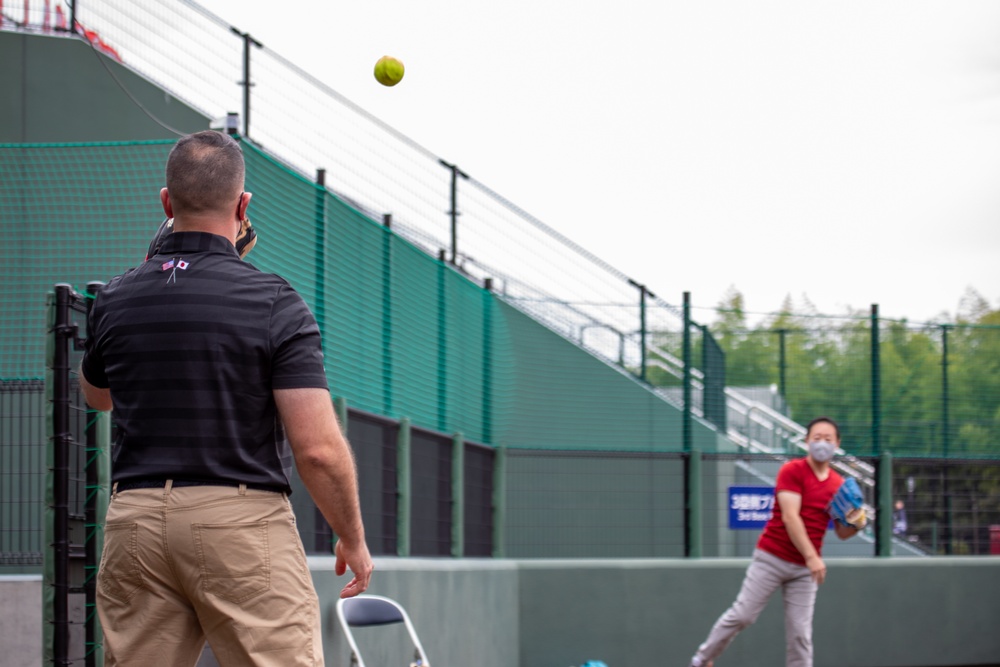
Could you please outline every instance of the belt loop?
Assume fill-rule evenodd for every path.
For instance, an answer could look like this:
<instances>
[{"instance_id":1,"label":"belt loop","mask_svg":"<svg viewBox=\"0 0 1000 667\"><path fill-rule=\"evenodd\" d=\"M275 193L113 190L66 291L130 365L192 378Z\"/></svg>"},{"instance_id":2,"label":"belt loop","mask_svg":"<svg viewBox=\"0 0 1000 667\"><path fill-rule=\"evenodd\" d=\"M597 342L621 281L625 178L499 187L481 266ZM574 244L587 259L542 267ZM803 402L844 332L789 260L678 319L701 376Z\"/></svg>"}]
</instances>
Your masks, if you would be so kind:
<instances>
[{"instance_id":1,"label":"belt loop","mask_svg":"<svg viewBox=\"0 0 1000 667\"><path fill-rule=\"evenodd\" d=\"M244 482L239 485L239 495L241 496L245 496L246 494L247 486Z\"/></svg>"},{"instance_id":2,"label":"belt loop","mask_svg":"<svg viewBox=\"0 0 1000 667\"><path fill-rule=\"evenodd\" d=\"M173 480L171 479L167 479L165 483L164 490L164 496L169 496L173 485Z\"/></svg>"},{"instance_id":3,"label":"belt loop","mask_svg":"<svg viewBox=\"0 0 1000 667\"><path fill-rule=\"evenodd\" d=\"M119 482L114 482L112 486L112 490L111 497L112 500L116 499Z\"/></svg>"}]
</instances>

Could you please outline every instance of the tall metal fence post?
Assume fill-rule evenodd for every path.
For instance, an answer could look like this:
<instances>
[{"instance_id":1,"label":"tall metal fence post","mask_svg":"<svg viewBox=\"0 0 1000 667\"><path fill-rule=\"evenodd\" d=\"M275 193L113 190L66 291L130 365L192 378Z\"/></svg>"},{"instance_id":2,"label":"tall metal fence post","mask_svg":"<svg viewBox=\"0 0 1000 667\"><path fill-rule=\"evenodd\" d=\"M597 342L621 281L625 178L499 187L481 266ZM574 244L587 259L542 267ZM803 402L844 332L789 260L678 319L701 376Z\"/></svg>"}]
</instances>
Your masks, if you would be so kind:
<instances>
[{"instance_id":1,"label":"tall metal fence post","mask_svg":"<svg viewBox=\"0 0 1000 667\"><path fill-rule=\"evenodd\" d=\"M872 415L871 422L872 454L878 457L881 453L881 383L880 360L879 325L879 309L877 304L872 304L871 309L871 409Z\"/></svg>"},{"instance_id":2,"label":"tall metal fence post","mask_svg":"<svg viewBox=\"0 0 1000 667\"><path fill-rule=\"evenodd\" d=\"M394 353L393 336L394 332L393 311L393 265L392 248L393 234L389 229L382 227L382 283L381 288L382 332L382 364L383 414L392 416L394 409Z\"/></svg>"},{"instance_id":3,"label":"tall metal fence post","mask_svg":"<svg viewBox=\"0 0 1000 667\"><path fill-rule=\"evenodd\" d=\"M690 312L690 292L683 292L683 317L682 350L683 371L682 386L683 405L682 422L682 443L684 451L689 452L692 447L692 350L690 330L691 325Z\"/></svg>"},{"instance_id":4,"label":"tall metal fence post","mask_svg":"<svg viewBox=\"0 0 1000 667\"><path fill-rule=\"evenodd\" d=\"M346 438L348 434L348 410L346 398L342 397L335 397L333 401L335 413L340 423L341 431Z\"/></svg>"},{"instance_id":5,"label":"tall metal fence post","mask_svg":"<svg viewBox=\"0 0 1000 667\"><path fill-rule=\"evenodd\" d=\"M685 557L698 558L702 556L702 459L700 450L694 449L688 451L686 455L686 470L685 484L687 492L687 529L685 538Z\"/></svg>"},{"instance_id":6,"label":"tall metal fence post","mask_svg":"<svg viewBox=\"0 0 1000 667\"><path fill-rule=\"evenodd\" d=\"M779 337L779 392L783 403L787 399L786 362L786 338L787 330L783 328L776 330Z\"/></svg>"},{"instance_id":7,"label":"tall metal fence post","mask_svg":"<svg viewBox=\"0 0 1000 667\"><path fill-rule=\"evenodd\" d=\"M457 235L457 219L460 214L458 209L457 200L457 180L459 176L467 180L469 176L458 168L457 165L449 163L442 159L439 159L439 163L451 171L450 192L450 210L446 212L450 215L451 256L450 261L454 266L457 262L458 251L457 248L458 242Z\"/></svg>"},{"instance_id":8,"label":"tall metal fence post","mask_svg":"<svg viewBox=\"0 0 1000 667\"><path fill-rule=\"evenodd\" d=\"M945 324L942 329L942 455L947 460L950 453L950 414L948 356L948 333L949 325ZM949 488L949 468L946 464L942 469L942 491L944 500L945 522L944 538L945 552L948 556L952 554L953 512L952 498Z\"/></svg>"},{"instance_id":9,"label":"tall metal fence post","mask_svg":"<svg viewBox=\"0 0 1000 667\"><path fill-rule=\"evenodd\" d=\"M876 555L882 557L888 557L892 555L892 527L893 497L892 483L893 475L893 464L891 452L886 451L880 455L877 466L876 489Z\"/></svg>"},{"instance_id":10,"label":"tall metal fence post","mask_svg":"<svg viewBox=\"0 0 1000 667\"><path fill-rule=\"evenodd\" d=\"M342 433L345 438L349 438L349 418L348 405L345 397L339 396L332 399L333 403L334 411ZM317 549L328 548L331 554L335 552L337 538L335 533L332 533L332 537L328 544L321 545L317 541ZM328 525L325 518L317 506L314 511L316 526L324 526Z\"/></svg>"},{"instance_id":11,"label":"tall metal fence post","mask_svg":"<svg viewBox=\"0 0 1000 667\"><path fill-rule=\"evenodd\" d=\"M493 311L496 302L491 291L492 283L482 290L483 304L482 375L482 399L481 403L482 423L482 438L485 443L492 444L493 406L493 336Z\"/></svg>"},{"instance_id":12,"label":"tall metal fence post","mask_svg":"<svg viewBox=\"0 0 1000 667\"><path fill-rule=\"evenodd\" d=\"M325 339L325 310L326 302L325 297L326 277L325 273L326 261L326 214L325 169L317 169L316 173L315 210L315 279L314 283L315 295L314 314L321 333L321 344L324 351L326 350Z\"/></svg>"},{"instance_id":13,"label":"tall metal fence post","mask_svg":"<svg viewBox=\"0 0 1000 667\"><path fill-rule=\"evenodd\" d=\"M507 456L506 447L495 447L494 454L492 508L493 527L492 544L492 558L505 558L505 547L506 495L506 478Z\"/></svg>"},{"instance_id":14,"label":"tall metal fence post","mask_svg":"<svg viewBox=\"0 0 1000 667\"><path fill-rule=\"evenodd\" d=\"M640 325L639 329L640 339L640 379L645 382L647 379L647 365L648 361L647 344L647 297L656 297L645 285L628 278L628 284L638 289L640 294L639 299L639 305Z\"/></svg>"},{"instance_id":15,"label":"tall metal fence post","mask_svg":"<svg viewBox=\"0 0 1000 667\"><path fill-rule=\"evenodd\" d=\"M86 650L85 665L91 667L103 664L101 633L96 610L96 582L102 544L101 536L107 499L107 475L102 474L107 455L106 429L102 428L102 421L106 424L108 415L104 412L88 409L85 433L86 443L86 457L85 470L86 486L85 509L85 620L84 637ZM90 335L90 317L94 299L104 283L90 282L86 289L87 337Z\"/></svg>"},{"instance_id":16,"label":"tall metal fence post","mask_svg":"<svg viewBox=\"0 0 1000 667\"><path fill-rule=\"evenodd\" d=\"M412 498L411 471L411 434L409 418L404 417L399 420L399 427L397 449L397 555L401 557L409 556L411 548L411 520Z\"/></svg>"},{"instance_id":17,"label":"tall metal fence post","mask_svg":"<svg viewBox=\"0 0 1000 667\"><path fill-rule=\"evenodd\" d=\"M701 544L701 488L701 453L695 447L693 441L692 416L692 353L691 330L692 324L690 314L691 304L689 291L683 293L683 332L682 336L683 382L682 438L685 460L685 557L700 557L702 553Z\"/></svg>"},{"instance_id":18,"label":"tall metal fence post","mask_svg":"<svg viewBox=\"0 0 1000 667\"><path fill-rule=\"evenodd\" d=\"M261 49L262 44L258 41L251 37L249 33L243 32L234 27L230 27L231 32L241 37L244 43L243 52L243 80L238 82L243 88L243 122L244 120L243 136L249 137L250 115L251 99L250 90L253 85L251 81L250 72L250 66L251 62L250 53L250 48L251 44Z\"/></svg>"},{"instance_id":19,"label":"tall metal fence post","mask_svg":"<svg viewBox=\"0 0 1000 667\"><path fill-rule=\"evenodd\" d=\"M56 284L55 289L55 315L52 333L55 341L52 365L52 471L52 489L51 506L53 530L52 552L53 556L53 615L52 656L54 665L68 665L69 630L68 609L69 577L68 495L69 473L69 412L70 408L69 389L69 342L74 334L69 322L69 317L72 289L69 284Z\"/></svg>"},{"instance_id":20,"label":"tall metal fence post","mask_svg":"<svg viewBox=\"0 0 1000 667\"><path fill-rule=\"evenodd\" d=\"M462 433L455 433L453 437L452 476L452 543L451 552L453 557L459 558L464 555L464 509L465 505L464 498L464 461L465 443Z\"/></svg>"},{"instance_id":21,"label":"tall metal fence post","mask_svg":"<svg viewBox=\"0 0 1000 667\"><path fill-rule=\"evenodd\" d=\"M437 427L439 431L445 431L447 427L448 401L448 330L446 274L449 270L444 262L438 262L436 269L437 273L437 368L436 386L437 398L436 402L437 412Z\"/></svg>"}]
</instances>

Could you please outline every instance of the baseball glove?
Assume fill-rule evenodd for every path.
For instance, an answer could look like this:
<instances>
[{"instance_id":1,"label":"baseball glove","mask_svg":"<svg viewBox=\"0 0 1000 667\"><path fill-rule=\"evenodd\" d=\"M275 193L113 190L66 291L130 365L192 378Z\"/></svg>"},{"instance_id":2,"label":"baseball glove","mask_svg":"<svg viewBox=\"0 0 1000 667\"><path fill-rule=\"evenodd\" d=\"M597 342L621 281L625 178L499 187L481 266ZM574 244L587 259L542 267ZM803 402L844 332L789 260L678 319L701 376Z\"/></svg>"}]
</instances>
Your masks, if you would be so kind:
<instances>
[{"instance_id":1,"label":"baseball glove","mask_svg":"<svg viewBox=\"0 0 1000 667\"><path fill-rule=\"evenodd\" d=\"M838 522L846 526L853 526L859 530L867 524L866 514L863 506L864 502L862 493L856 479L848 477L842 484L831 501L829 507L829 513Z\"/></svg>"},{"instance_id":2,"label":"baseball glove","mask_svg":"<svg viewBox=\"0 0 1000 667\"><path fill-rule=\"evenodd\" d=\"M255 245L257 239L256 232L248 218L244 218L241 224L241 227L235 240L235 246L241 258L245 258ZM155 255L158 251L163 241L169 234L173 232L173 218L168 218L161 223L150 244L147 251L146 260Z\"/></svg>"}]
</instances>

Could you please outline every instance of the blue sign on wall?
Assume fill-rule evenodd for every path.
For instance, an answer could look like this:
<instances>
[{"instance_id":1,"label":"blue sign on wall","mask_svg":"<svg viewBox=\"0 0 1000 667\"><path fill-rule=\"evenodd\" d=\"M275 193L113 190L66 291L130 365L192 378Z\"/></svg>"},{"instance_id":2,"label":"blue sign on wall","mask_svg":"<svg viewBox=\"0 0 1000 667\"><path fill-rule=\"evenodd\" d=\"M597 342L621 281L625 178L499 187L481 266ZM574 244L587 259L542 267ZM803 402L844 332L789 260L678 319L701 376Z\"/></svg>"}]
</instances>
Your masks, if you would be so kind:
<instances>
[{"instance_id":1,"label":"blue sign on wall","mask_svg":"<svg viewBox=\"0 0 1000 667\"><path fill-rule=\"evenodd\" d=\"M774 503L774 487L764 486L729 486L729 529L761 529L771 517Z\"/></svg>"}]
</instances>

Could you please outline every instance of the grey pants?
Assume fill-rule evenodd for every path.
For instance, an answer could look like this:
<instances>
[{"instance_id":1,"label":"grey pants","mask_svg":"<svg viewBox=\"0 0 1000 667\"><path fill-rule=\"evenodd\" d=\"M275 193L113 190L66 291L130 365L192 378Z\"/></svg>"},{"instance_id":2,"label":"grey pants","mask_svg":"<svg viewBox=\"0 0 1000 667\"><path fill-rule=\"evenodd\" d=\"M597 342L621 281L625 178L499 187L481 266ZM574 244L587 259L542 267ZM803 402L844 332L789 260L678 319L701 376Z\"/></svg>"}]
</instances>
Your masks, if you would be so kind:
<instances>
[{"instance_id":1,"label":"grey pants","mask_svg":"<svg viewBox=\"0 0 1000 667\"><path fill-rule=\"evenodd\" d=\"M703 665L719 656L739 632L755 622L776 589L782 587L785 613L786 667L813 667L812 624L817 585L812 579L808 568L786 561L760 549L756 549L736 601L717 621L711 630L707 639L699 648L692 663Z\"/></svg>"}]
</instances>

